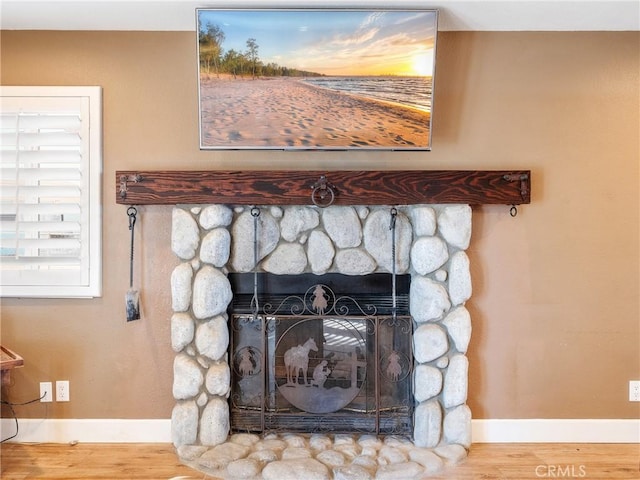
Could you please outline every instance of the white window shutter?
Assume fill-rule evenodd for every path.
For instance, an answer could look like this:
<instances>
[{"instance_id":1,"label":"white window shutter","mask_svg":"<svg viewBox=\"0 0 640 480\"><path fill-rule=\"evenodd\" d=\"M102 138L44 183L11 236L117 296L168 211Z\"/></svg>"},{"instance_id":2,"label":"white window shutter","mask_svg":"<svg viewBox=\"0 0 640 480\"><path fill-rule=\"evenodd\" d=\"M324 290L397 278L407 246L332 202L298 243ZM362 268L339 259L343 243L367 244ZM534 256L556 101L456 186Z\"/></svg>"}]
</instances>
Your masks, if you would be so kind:
<instances>
[{"instance_id":1,"label":"white window shutter","mask_svg":"<svg viewBox=\"0 0 640 480\"><path fill-rule=\"evenodd\" d=\"M25 297L92 297L101 296L101 193L102 156L101 91L99 87L0 87L0 191L1 195L0 214L1 229L0 242L0 292L2 296Z\"/></svg>"}]
</instances>

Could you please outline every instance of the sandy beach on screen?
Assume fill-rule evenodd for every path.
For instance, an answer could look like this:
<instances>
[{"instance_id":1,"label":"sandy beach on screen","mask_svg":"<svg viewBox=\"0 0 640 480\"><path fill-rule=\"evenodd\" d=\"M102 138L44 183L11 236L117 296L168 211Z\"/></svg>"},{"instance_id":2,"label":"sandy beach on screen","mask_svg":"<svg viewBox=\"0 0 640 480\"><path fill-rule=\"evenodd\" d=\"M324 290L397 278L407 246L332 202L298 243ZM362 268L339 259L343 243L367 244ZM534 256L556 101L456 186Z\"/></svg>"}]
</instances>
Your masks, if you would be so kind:
<instances>
[{"instance_id":1,"label":"sandy beach on screen","mask_svg":"<svg viewBox=\"0 0 640 480\"><path fill-rule=\"evenodd\" d=\"M428 148L430 121L429 113L312 86L298 79L290 78L239 79L225 78L202 78L200 89L201 113L201 138L203 147L260 148L346 148L360 147L379 148Z\"/></svg>"}]
</instances>

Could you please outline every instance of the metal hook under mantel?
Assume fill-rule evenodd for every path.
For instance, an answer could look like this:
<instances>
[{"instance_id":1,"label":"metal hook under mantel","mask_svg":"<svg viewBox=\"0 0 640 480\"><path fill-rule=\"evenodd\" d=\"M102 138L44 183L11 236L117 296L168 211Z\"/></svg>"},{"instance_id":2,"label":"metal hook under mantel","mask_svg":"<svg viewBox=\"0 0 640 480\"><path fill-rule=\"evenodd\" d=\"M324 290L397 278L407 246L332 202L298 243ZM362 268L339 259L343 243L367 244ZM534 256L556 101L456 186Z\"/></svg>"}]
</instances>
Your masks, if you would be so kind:
<instances>
[{"instance_id":1,"label":"metal hook under mantel","mask_svg":"<svg viewBox=\"0 0 640 480\"><path fill-rule=\"evenodd\" d=\"M529 173L521 173L519 174L507 174L503 175L503 179L508 182L513 182L520 181L520 194L523 201L526 201L529 196L529 182L528 184L529 177ZM509 211L511 217L516 217L518 213L517 205L513 204Z\"/></svg>"},{"instance_id":2,"label":"metal hook under mantel","mask_svg":"<svg viewBox=\"0 0 640 480\"><path fill-rule=\"evenodd\" d=\"M127 182L131 182L136 183L142 181L143 177L137 173L132 175L121 175L119 179L120 183L119 194L121 199L126 199L127 193Z\"/></svg>"},{"instance_id":3,"label":"metal hook under mantel","mask_svg":"<svg viewBox=\"0 0 640 480\"><path fill-rule=\"evenodd\" d=\"M314 205L323 208L327 207L333 204L335 200L335 193L336 187L328 181L325 175L321 175L319 179L312 187L311 200Z\"/></svg>"}]
</instances>

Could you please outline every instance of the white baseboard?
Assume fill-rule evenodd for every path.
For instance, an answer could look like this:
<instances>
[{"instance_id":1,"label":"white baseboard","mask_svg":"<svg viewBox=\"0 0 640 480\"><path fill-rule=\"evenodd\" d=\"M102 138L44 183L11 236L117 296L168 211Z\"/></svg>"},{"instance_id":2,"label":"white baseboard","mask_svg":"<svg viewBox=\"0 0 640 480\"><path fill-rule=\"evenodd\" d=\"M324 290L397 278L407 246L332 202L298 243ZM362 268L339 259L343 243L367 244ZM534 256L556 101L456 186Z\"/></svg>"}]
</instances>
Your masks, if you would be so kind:
<instances>
[{"instance_id":1,"label":"white baseboard","mask_svg":"<svg viewBox=\"0 0 640 480\"><path fill-rule=\"evenodd\" d=\"M640 420L636 419L477 419L472 421L472 443L640 443Z\"/></svg>"},{"instance_id":2,"label":"white baseboard","mask_svg":"<svg viewBox=\"0 0 640 480\"><path fill-rule=\"evenodd\" d=\"M472 419L472 443L640 443L640 420L632 419ZM9 441L27 443L66 443L75 441L90 443L171 443L171 427L169 419L19 419L19 431L17 436ZM5 418L0 420L0 433L3 439L15 434L15 420Z\"/></svg>"},{"instance_id":3,"label":"white baseboard","mask_svg":"<svg viewBox=\"0 0 640 480\"><path fill-rule=\"evenodd\" d=\"M66 443L70 442L103 443L171 443L171 419L18 419L19 430L17 436L9 441L13 442L30 443ZM16 433L15 420L3 418L0 423L0 429L2 440Z\"/></svg>"}]
</instances>

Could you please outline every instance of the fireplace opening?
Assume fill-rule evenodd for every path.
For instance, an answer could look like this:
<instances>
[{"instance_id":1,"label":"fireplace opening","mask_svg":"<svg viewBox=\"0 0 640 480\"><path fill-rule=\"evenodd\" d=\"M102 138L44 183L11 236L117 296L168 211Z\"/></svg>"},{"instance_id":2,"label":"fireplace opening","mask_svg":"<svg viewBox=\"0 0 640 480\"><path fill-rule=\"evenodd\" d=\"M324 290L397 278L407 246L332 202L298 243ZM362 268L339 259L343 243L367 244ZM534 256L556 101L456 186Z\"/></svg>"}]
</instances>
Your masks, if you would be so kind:
<instances>
[{"instance_id":1,"label":"fireplace opening","mask_svg":"<svg viewBox=\"0 0 640 480\"><path fill-rule=\"evenodd\" d=\"M412 344L413 322L409 314L410 275L371 274L357 277L338 274L271 275L231 273L228 277L235 295L229 309L231 382L230 405L230 422L232 431L261 433L278 432L333 433L358 433L413 436Z\"/></svg>"}]
</instances>

